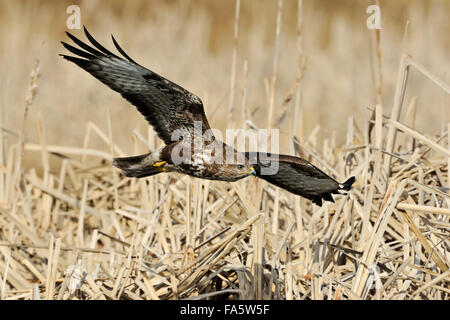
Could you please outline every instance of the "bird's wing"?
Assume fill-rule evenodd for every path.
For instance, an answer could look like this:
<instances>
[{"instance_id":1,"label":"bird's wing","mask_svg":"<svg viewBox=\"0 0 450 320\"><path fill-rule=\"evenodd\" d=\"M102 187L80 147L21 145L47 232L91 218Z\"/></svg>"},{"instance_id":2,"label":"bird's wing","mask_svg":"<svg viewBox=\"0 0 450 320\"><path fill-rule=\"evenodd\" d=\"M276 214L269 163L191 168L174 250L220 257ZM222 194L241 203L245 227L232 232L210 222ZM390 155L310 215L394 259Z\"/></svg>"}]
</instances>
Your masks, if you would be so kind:
<instances>
[{"instance_id":1,"label":"bird's wing","mask_svg":"<svg viewBox=\"0 0 450 320\"><path fill-rule=\"evenodd\" d=\"M178 85L143 67L130 58L121 48L112 36L115 47L125 58L117 56L98 43L84 28L87 37L93 47L81 41L69 33L66 34L79 47L79 49L62 41L64 47L76 56L61 55L66 59L76 64L115 91L120 93L124 98L136 106L138 110L154 128L160 138L167 144L174 142L171 138L174 131L178 129L193 136L194 135L194 121L198 121L195 126L195 130L202 128L201 134L210 128L200 98ZM181 137L177 136L176 141ZM178 130L175 134L180 133Z\"/></svg>"},{"instance_id":2,"label":"bird's wing","mask_svg":"<svg viewBox=\"0 0 450 320\"><path fill-rule=\"evenodd\" d=\"M334 202L332 194L339 194L339 190L350 190L351 186L355 180L353 176L345 182L341 184L307 161L301 158L292 156L284 155L269 154L258 152L246 153L250 163L254 165L253 166L256 172L257 177L265 180L279 187L306 198L320 206L322 205L322 199Z\"/></svg>"}]
</instances>

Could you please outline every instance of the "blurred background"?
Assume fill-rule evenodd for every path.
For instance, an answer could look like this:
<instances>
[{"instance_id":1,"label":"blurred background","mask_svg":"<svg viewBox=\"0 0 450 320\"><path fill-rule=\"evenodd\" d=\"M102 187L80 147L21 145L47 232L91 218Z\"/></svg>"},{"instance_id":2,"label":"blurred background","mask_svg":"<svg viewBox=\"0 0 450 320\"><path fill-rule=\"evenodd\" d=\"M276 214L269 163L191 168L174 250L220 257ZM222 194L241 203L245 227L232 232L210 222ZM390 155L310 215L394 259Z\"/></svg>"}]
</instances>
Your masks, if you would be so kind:
<instances>
[{"instance_id":1,"label":"blurred background","mask_svg":"<svg viewBox=\"0 0 450 320\"><path fill-rule=\"evenodd\" d=\"M108 133L107 108L111 109L114 142L129 156L135 153L131 138L135 129L147 137L148 127L142 116L122 98L82 70L57 55L66 52L59 41L70 41L63 32L69 31L82 40L86 39L81 30L67 30L67 6L75 4L81 8L81 22L97 40L109 49L114 49L109 35L113 34L124 50L137 62L179 84L202 98L211 127L223 130L227 127L228 106L230 99L230 79L232 72L233 38L236 2L229 0L76 1L2 0L0 5L0 86L1 126L4 130L3 140L15 144L24 118L25 100L35 62L39 58L40 76L37 82L37 94L29 110L25 125L26 142L39 143L38 115L41 111L47 144L82 147L88 121L94 122L103 132ZM304 120L295 119L293 111L295 99L289 102L286 120L280 124L281 152L291 153L289 144L293 123L301 120L303 139L320 126L317 139L321 140L335 137L337 144L344 142L349 117L354 117L355 123L363 129L363 120L369 117L377 101L376 80L376 50L373 32L366 27L367 8L373 1L351 0L303 0L302 46L305 67L301 91L301 104ZM397 0L380 2L381 12L382 93L383 113L390 114L399 63L403 48L429 70L448 82L450 77L449 51L450 45L450 1ZM245 106L257 127L266 128L269 102L268 85L272 78L276 36L278 2L274 0L242 0L240 6L238 38L236 50L234 108L233 119L239 128L244 86L246 90ZM439 135L450 120L449 102L440 89L414 70L408 82L405 105L417 96L416 130ZM297 30L298 18L297 1L283 0L278 52L278 67L274 107L278 110L295 83L297 75ZM25 167L40 166L40 159L36 152L27 151L24 160ZM109 147L94 137L89 146L109 152ZM403 37L407 20L409 24L406 42ZM244 71L244 60L248 60L248 75Z\"/></svg>"}]
</instances>

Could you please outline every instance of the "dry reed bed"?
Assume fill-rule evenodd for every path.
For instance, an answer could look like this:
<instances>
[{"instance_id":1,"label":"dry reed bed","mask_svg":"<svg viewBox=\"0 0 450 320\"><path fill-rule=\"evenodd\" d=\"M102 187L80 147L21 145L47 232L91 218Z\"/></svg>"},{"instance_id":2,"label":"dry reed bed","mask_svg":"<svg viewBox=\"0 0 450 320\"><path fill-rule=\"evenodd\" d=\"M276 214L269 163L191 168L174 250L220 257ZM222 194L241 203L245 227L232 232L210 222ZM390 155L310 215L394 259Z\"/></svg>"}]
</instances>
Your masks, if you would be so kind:
<instances>
[{"instance_id":1,"label":"dry reed bed","mask_svg":"<svg viewBox=\"0 0 450 320\"><path fill-rule=\"evenodd\" d=\"M357 181L347 196L336 197L336 204L326 203L320 208L307 201L252 177L232 184L195 179L177 174L165 174L140 180L121 177L111 165L111 157L125 155L114 142L109 108L107 113L108 133L103 132L93 123L88 124L83 148L47 145L42 111L38 118L40 144L27 143L25 128L21 131L17 144L7 146L4 131L0 131L0 299L359 299L448 299L450 274L448 270L450 201L449 190L450 147L448 131L437 137L426 135L414 129L416 104L414 98L402 114L402 108L409 69L417 70L449 94L450 87L406 55L402 56L391 117L384 115L381 104L381 54L378 34L376 45L378 62L377 79L378 104L373 110L371 120L359 125L349 118L345 145L337 146L333 138L325 141L322 147L316 144L319 126L306 138L303 134L303 113L299 98L305 64L302 48L302 1L298 2L298 57L297 79L276 113L275 92L276 88L282 0L278 0L276 36L272 77L266 83L268 110L267 127L277 127L287 114L290 101L295 99L290 137L303 137L301 141L293 138L292 150L311 161L339 180L355 174ZM230 85L229 126L233 127L231 114L236 86L236 49L239 30L239 1L236 1L234 44ZM24 152L33 152L42 159L43 174L37 174L33 168L25 171L21 164ZM135 150L155 147L153 132L146 138L134 131ZM25 106L25 120L35 94L38 69L36 64ZM246 81L244 81L241 113L244 124L254 127L246 105ZM92 138L104 140L110 152L88 148ZM61 159L60 170L52 169L50 158ZM89 164L87 158L98 159L96 167ZM248 78L244 63L244 80Z\"/></svg>"},{"instance_id":2,"label":"dry reed bed","mask_svg":"<svg viewBox=\"0 0 450 320\"><path fill-rule=\"evenodd\" d=\"M0 299L187 299L229 298L236 299L448 299L450 294L449 247L450 205L449 186L450 147L447 131L439 137L425 135L399 122L408 73L413 67L450 94L449 87L405 54L401 60L393 111L390 117L384 115L380 104L373 111L373 118L359 127L350 117L345 146L335 146L333 140L326 140L322 149L314 144L316 131L301 142L293 141L296 151L339 179L354 175L357 181L349 195L336 197L336 204L327 203L320 207L254 178L230 184L196 179L176 174L165 174L140 180L121 177L110 165L112 154L123 157L123 152L113 143L111 126L106 134L93 123L89 123L83 149L45 144L45 131L41 125L40 144L20 143L4 147L2 138L2 169L0 173ZM34 152L42 157L44 172L39 177L33 168L24 172L20 162L22 152ZM89 149L89 140L98 135L110 148L110 153ZM415 99L407 107L403 122L415 124ZM49 157L61 158L60 172L53 171L50 165ZM136 151L141 145L149 146L147 140L135 132ZM27 106L32 103L36 76L30 86ZM100 159L95 167L86 165L86 157Z\"/></svg>"}]
</instances>

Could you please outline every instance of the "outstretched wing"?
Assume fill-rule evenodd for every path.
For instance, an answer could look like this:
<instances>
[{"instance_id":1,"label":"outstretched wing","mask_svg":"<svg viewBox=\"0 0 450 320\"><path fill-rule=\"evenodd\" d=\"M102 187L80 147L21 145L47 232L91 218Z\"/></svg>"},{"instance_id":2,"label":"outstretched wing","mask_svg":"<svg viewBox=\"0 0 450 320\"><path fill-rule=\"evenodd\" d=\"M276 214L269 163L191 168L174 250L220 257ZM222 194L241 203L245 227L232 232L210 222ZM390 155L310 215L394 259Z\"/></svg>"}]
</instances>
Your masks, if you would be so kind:
<instances>
[{"instance_id":1,"label":"outstretched wing","mask_svg":"<svg viewBox=\"0 0 450 320\"><path fill-rule=\"evenodd\" d=\"M355 178L352 177L342 184L341 184L307 161L301 158L292 156L271 154L254 152L246 154L249 161L253 166L256 172L257 177L265 180L279 187L306 198L320 206L322 205L322 199L334 202L332 194L340 194L339 190L350 190Z\"/></svg>"},{"instance_id":2,"label":"outstretched wing","mask_svg":"<svg viewBox=\"0 0 450 320\"><path fill-rule=\"evenodd\" d=\"M160 138L167 144L173 142L171 138L173 132L178 129L193 135L194 131L194 121L201 121L202 134L210 128L200 98L174 83L136 63L122 50L113 37L113 42L119 52L123 55L125 60L109 51L96 41L84 27L85 34L94 47L89 46L69 33L66 35L82 49L79 49L62 41L63 46L77 56L61 55L66 59L76 64L115 91L120 93L124 98L136 106L138 110L154 128ZM196 130L201 126L195 126Z\"/></svg>"}]
</instances>

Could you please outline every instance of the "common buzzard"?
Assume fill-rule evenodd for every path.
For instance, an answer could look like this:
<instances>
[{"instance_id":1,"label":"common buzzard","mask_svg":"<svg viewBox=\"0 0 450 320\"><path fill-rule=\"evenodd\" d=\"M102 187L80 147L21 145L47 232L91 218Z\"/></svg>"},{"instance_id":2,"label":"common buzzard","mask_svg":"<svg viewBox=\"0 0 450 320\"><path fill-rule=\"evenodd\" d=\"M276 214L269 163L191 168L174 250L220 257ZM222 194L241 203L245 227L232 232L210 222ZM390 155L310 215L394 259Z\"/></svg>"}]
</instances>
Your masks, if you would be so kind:
<instances>
[{"instance_id":1,"label":"common buzzard","mask_svg":"<svg viewBox=\"0 0 450 320\"><path fill-rule=\"evenodd\" d=\"M253 175L291 192L311 200L315 204L322 206L322 199L334 202L332 194L340 194L339 190L350 190L355 179L353 176L341 184L307 161L297 157L285 155L272 155L259 152L247 153L239 152L230 146L215 138L210 132L210 128L201 99L180 86L145 68L130 58L112 36L112 41L123 58L109 51L95 40L84 27L85 35L92 45L88 45L67 32L67 36L80 48L62 42L63 46L76 56L60 55L82 68L132 103L153 127L157 134L165 144L161 149L142 155L114 159L113 165L121 169L124 176L141 178L164 172L178 172L205 179L228 181L235 181ZM203 138L209 134L209 143ZM217 162L218 157L223 161Z\"/></svg>"}]
</instances>

